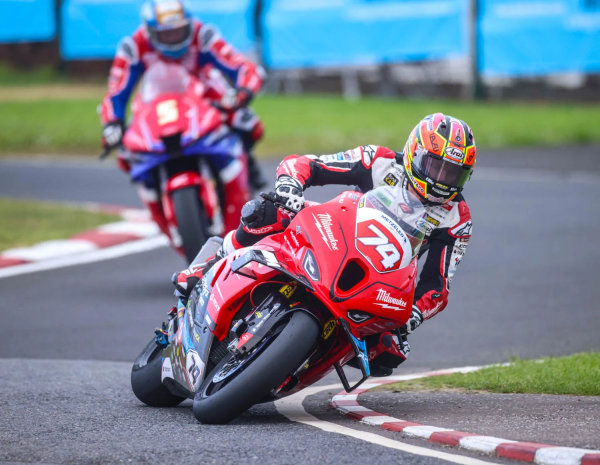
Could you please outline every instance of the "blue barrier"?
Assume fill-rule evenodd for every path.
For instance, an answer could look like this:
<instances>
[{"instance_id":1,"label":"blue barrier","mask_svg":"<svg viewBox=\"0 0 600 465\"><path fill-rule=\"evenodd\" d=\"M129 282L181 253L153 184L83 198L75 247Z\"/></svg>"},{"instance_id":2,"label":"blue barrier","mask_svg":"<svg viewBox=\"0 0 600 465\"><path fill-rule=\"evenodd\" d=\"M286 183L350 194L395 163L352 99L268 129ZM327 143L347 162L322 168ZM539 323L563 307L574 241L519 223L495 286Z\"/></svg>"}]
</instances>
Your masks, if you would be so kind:
<instances>
[{"instance_id":1,"label":"blue barrier","mask_svg":"<svg viewBox=\"0 0 600 465\"><path fill-rule=\"evenodd\" d=\"M264 39L264 55L266 64L272 68L293 68L366 64L412 60L439 59L466 54L468 49L468 30L465 26L468 19L469 0L265 0Z\"/></svg>"},{"instance_id":2,"label":"blue barrier","mask_svg":"<svg viewBox=\"0 0 600 465\"><path fill-rule=\"evenodd\" d=\"M481 0L482 14L479 29L481 48L481 66L483 74L491 76L538 76L562 72L600 72L600 0Z\"/></svg>"},{"instance_id":3,"label":"blue barrier","mask_svg":"<svg viewBox=\"0 0 600 465\"><path fill-rule=\"evenodd\" d=\"M62 22L61 53L65 59L86 59L113 58L115 49L121 38L134 32L140 23L140 10L144 0L64 0L61 13ZM226 39L241 51L249 51L253 45L253 21L251 4L256 0L195 0L189 4L195 16L204 23L216 24Z\"/></svg>"},{"instance_id":4,"label":"blue barrier","mask_svg":"<svg viewBox=\"0 0 600 465\"><path fill-rule=\"evenodd\" d=\"M26 42L47 41L51 40L55 37L56 31L56 24L54 6L54 0L0 0L0 43Z\"/></svg>"}]
</instances>

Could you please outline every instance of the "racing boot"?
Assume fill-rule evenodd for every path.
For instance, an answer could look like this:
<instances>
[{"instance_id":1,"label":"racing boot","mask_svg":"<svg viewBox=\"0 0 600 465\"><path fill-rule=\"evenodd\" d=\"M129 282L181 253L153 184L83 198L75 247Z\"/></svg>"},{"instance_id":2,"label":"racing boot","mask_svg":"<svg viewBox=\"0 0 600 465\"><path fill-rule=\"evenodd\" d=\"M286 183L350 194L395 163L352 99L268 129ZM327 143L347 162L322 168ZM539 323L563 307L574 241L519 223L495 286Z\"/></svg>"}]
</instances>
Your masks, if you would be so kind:
<instances>
[{"instance_id":1,"label":"racing boot","mask_svg":"<svg viewBox=\"0 0 600 465\"><path fill-rule=\"evenodd\" d=\"M400 336L397 330L393 332L385 332L379 335L371 336L366 339L370 370L373 377L383 377L390 376L397 367L407 359L410 352L410 347L405 337ZM355 357L346 364L359 369L358 362Z\"/></svg>"}]
</instances>

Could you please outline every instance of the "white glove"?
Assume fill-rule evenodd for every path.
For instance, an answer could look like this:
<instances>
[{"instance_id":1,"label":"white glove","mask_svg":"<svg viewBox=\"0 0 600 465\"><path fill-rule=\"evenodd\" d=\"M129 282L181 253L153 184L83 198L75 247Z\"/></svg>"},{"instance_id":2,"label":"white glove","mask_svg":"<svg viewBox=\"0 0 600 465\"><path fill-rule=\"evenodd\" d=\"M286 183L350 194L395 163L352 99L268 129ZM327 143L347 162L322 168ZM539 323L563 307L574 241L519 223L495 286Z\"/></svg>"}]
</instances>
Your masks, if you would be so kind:
<instances>
[{"instance_id":1,"label":"white glove","mask_svg":"<svg viewBox=\"0 0 600 465\"><path fill-rule=\"evenodd\" d=\"M281 203L287 207L299 211L303 208L305 201L303 194L303 186L298 180L286 175L282 175L277 180L275 184L275 194L281 199Z\"/></svg>"},{"instance_id":2,"label":"white glove","mask_svg":"<svg viewBox=\"0 0 600 465\"><path fill-rule=\"evenodd\" d=\"M407 322L404 326L400 328L400 335L406 335L410 334L415 330L422 324L423 320L423 316L421 312L416 305L413 305L412 310L411 316Z\"/></svg>"},{"instance_id":3,"label":"white glove","mask_svg":"<svg viewBox=\"0 0 600 465\"><path fill-rule=\"evenodd\" d=\"M121 141L123 137L123 128L121 123L117 122L113 122L107 124L104 128L102 133L104 141L104 145L108 147L114 147L118 145Z\"/></svg>"}]
</instances>

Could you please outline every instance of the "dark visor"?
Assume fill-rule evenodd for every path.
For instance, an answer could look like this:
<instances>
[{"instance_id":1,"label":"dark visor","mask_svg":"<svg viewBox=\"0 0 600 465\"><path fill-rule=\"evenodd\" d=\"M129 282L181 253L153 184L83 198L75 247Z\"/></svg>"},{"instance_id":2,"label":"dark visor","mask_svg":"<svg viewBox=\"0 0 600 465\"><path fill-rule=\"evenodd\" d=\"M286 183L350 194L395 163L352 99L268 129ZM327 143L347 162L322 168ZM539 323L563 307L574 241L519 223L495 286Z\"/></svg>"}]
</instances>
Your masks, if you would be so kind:
<instances>
[{"instance_id":1,"label":"dark visor","mask_svg":"<svg viewBox=\"0 0 600 465\"><path fill-rule=\"evenodd\" d=\"M181 43L186 41L189 37L191 33L191 27L189 24L173 29L167 30L157 31L157 36L158 42L167 45L177 45Z\"/></svg>"},{"instance_id":2,"label":"dark visor","mask_svg":"<svg viewBox=\"0 0 600 465\"><path fill-rule=\"evenodd\" d=\"M417 151L414 158L414 168L421 176L428 177L437 183L456 188L462 188L469 179L471 173L472 167L464 165L459 165L446 160L446 159L429 152L421 152Z\"/></svg>"}]
</instances>

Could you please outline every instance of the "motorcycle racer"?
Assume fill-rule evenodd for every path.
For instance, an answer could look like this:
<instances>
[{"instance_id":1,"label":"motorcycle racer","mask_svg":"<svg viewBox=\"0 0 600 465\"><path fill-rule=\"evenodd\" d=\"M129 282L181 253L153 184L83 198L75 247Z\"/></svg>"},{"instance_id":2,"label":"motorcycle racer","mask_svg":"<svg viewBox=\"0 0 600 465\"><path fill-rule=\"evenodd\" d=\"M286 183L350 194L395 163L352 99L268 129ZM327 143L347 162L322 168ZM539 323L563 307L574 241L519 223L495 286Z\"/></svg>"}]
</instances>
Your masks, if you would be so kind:
<instances>
[{"instance_id":1,"label":"motorcycle racer","mask_svg":"<svg viewBox=\"0 0 600 465\"><path fill-rule=\"evenodd\" d=\"M147 69L157 61L174 62L181 64L204 84L207 90L205 95L223 111L227 124L240 135L248 155L248 173L243 163L240 173L227 172L224 190L236 197L245 197L245 193L237 196L237 191L246 190L246 183L240 180L245 175L253 188L258 189L264 186L261 174L252 156L252 149L263 133L263 124L247 105L263 86L264 73L261 67L255 64L236 51L222 38L217 30L194 19L180 0L149 0L143 6L141 12L143 23L132 35L123 39L119 45L110 73L108 91L101 104L100 115L103 127L102 142L105 149L113 148L121 143L124 134L127 104L137 84ZM130 163L119 157L119 167L128 173Z\"/></svg>"},{"instance_id":2,"label":"motorcycle racer","mask_svg":"<svg viewBox=\"0 0 600 465\"><path fill-rule=\"evenodd\" d=\"M377 355L371 362L373 376L387 376L406 359L410 350L406 336L416 330L424 321L432 318L447 307L450 283L465 253L472 231L471 214L462 193L463 187L471 177L476 159L476 146L472 131L466 123L450 116L437 113L426 117L413 129L402 152L395 152L388 148L370 145L331 155L315 156L290 155L284 159L277 169L276 195L280 203L297 211L311 204L304 199L303 191L308 187L332 184L355 185L362 193L382 185L394 186L400 184L419 196L422 202L431 207L426 218L426 237L418 257L428 252L415 292L414 303L409 321L397 334L385 333L366 342L369 350ZM267 236L284 230L290 222L290 216L269 202L253 200L244 205L240 227L226 236L217 256L211 261L173 276L173 281L179 294L188 295L207 270L219 259L240 248L250 246Z\"/></svg>"}]
</instances>

